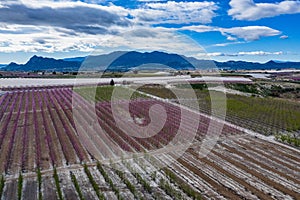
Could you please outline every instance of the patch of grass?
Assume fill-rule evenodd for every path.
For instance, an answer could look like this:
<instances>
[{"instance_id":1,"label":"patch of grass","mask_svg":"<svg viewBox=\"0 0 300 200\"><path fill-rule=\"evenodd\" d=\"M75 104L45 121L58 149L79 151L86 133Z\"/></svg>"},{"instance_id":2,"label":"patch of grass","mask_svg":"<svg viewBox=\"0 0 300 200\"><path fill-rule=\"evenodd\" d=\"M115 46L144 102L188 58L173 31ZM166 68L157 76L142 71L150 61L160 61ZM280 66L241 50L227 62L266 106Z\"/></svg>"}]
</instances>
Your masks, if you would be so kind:
<instances>
[{"instance_id":1,"label":"patch of grass","mask_svg":"<svg viewBox=\"0 0 300 200\"><path fill-rule=\"evenodd\" d=\"M194 84L188 85L184 84L176 85L177 88L184 89L193 87L191 88L195 89L204 90L208 89L208 88L207 84L202 84L198 83L200 84Z\"/></svg>"},{"instance_id":2,"label":"patch of grass","mask_svg":"<svg viewBox=\"0 0 300 200\"><path fill-rule=\"evenodd\" d=\"M143 86L138 89L139 91L154 95L165 99L176 99L176 95L170 90L164 87L160 86Z\"/></svg>"},{"instance_id":3,"label":"patch of grass","mask_svg":"<svg viewBox=\"0 0 300 200\"><path fill-rule=\"evenodd\" d=\"M259 94L258 87L259 89L258 85L254 84L243 84L238 83L234 84L228 84L224 85L228 88L229 88L243 92L247 93L258 94Z\"/></svg>"},{"instance_id":4,"label":"patch of grass","mask_svg":"<svg viewBox=\"0 0 300 200\"><path fill-rule=\"evenodd\" d=\"M287 134L275 134L275 139L284 143L287 143L296 147L300 147L300 138L295 135Z\"/></svg>"},{"instance_id":5,"label":"patch of grass","mask_svg":"<svg viewBox=\"0 0 300 200\"><path fill-rule=\"evenodd\" d=\"M124 99L131 91L127 88L119 86L102 86L94 87L88 86L90 87L80 87L74 88L75 93L76 92L86 99L90 101L102 102L105 101L111 101L114 90L117 90L118 92L118 98L120 99ZM137 92L134 92L130 99L145 98L150 98Z\"/></svg>"}]
</instances>

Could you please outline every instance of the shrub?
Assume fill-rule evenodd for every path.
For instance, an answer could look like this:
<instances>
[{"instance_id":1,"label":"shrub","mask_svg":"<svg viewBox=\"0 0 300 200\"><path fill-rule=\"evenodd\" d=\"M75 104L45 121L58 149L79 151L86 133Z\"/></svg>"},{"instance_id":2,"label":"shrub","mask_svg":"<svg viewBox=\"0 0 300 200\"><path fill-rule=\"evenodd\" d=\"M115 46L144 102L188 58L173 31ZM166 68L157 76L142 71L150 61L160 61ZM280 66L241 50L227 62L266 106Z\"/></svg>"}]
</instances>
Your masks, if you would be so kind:
<instances>
[{"instance_id":1,"label":"shrub","mask_svg":"<svg viewBox=\"0 0 300 200\"><path fill-rule=\"evenodd\" d=\"M112 86L116 85L115 84L114 80L112 79L111 78L110 85Z\"/></svg>"}]
</instances>

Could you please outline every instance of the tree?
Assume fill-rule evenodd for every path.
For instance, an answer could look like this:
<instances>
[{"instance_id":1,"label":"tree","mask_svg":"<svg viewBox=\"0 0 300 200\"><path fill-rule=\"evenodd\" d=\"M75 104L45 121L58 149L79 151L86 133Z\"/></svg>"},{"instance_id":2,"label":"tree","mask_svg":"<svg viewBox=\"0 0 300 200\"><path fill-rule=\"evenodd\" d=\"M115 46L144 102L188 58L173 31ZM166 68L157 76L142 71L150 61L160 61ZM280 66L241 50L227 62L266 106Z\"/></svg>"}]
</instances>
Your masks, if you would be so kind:
<instances>
[{"instance_id":1,"label":"tree","mask_svg":"<svg viewBox=\"0 0 300 200\"><path fill-rule=\"evenodd\" d=\"M112 79L111 78L110 85L112 86L116 85L115 84L114 80Z\"/></svg>"}]
</instances>

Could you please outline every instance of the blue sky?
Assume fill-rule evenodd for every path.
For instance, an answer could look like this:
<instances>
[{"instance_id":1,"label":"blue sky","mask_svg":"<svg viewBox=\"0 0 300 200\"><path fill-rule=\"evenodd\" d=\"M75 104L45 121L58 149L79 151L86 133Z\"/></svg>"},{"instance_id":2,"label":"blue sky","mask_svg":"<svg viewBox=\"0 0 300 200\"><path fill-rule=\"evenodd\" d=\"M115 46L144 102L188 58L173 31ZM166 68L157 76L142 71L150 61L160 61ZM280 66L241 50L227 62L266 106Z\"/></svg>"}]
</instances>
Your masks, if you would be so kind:
<instances>
[{"instance_id":1,"label":"blue sky","mask_svg":"<svg viewBox=\"0 0 300 200\"><path fill-rule=\"evenodd\" d=\"M300 61L300 30L299 26L300 16L300 1L242 0L171 1L159 0L130 0L126 1L84 0L79 1L69 0L1 0L0 5L0 63L7 63L12 62L24 63L33 55L38 55L57 58L84 56L91 54L100 54L118 50L127 50L150 51L157 50L177 53L204 59L211 59L220 61L235 60L241 60L259 62L266 62L270 60L295 61Z\"/></svg>"}]
</instances>

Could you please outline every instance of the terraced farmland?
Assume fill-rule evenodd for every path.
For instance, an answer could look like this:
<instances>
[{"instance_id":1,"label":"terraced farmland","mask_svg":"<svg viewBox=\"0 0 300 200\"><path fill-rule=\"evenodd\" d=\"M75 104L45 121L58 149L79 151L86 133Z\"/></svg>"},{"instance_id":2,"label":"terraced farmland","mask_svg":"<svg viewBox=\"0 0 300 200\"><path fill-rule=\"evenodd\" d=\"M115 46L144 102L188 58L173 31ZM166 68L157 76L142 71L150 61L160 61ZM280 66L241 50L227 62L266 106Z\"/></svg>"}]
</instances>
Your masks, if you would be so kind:
<instances>
[{"instance_id":1,"label":"terraced farmland","mask_svg":"<svg viewBox=\"0 0 300 200\"><path fill-rule=\"evenodd\" d=\"M220 138L216 145L207 157L202 158L199 150L212 120L205 116L187 109L181 109L176 105L138 95L130 102L121 99L115 102L110 102L105 98L99 98L95 104L76 93L70 88L54 88L48 87L11 91L0 98L0 170L2 175L0 182L0 199L299 199L300 193L300 156L299 151L280 144L267 141L244 133L233 126L225 125ZM125 124L129 121L143 127L151 122L148 110L154 105L161 105L166 111L166 122L157 134L146 138L133 137L133 133L141 132L134 126L128 128L132 133L125 132L116 125L116 120ZM111 103L116 104L121 113L125 112L127 103L129 103L130 116L114 119ZM177 143L173 140L181 126L185 137L193 139L191 145L183 140ZM72 98L78 102L78 106L84 110L78 118L74 119L73 112ZM122 157L122 152L133 153L131 158ZM187 145L185 153L181 156L180 146ZM87 112L95 108L97 119ZM161 115L161 110L153 108L154 115ZM157 167L164 163L169 165L161 169ZM101 126L102 130L97 129L95 121ZM192 128L195 124L196 130L195 138ZM164 149L159 153L152 153L159 149ZM222 125L218 122L214 122L215 126ZM181 121L181 116L190 116L185 118ZM115 147L119 147L120 151L116 151Z\"/></svg>"}]
</instances>

